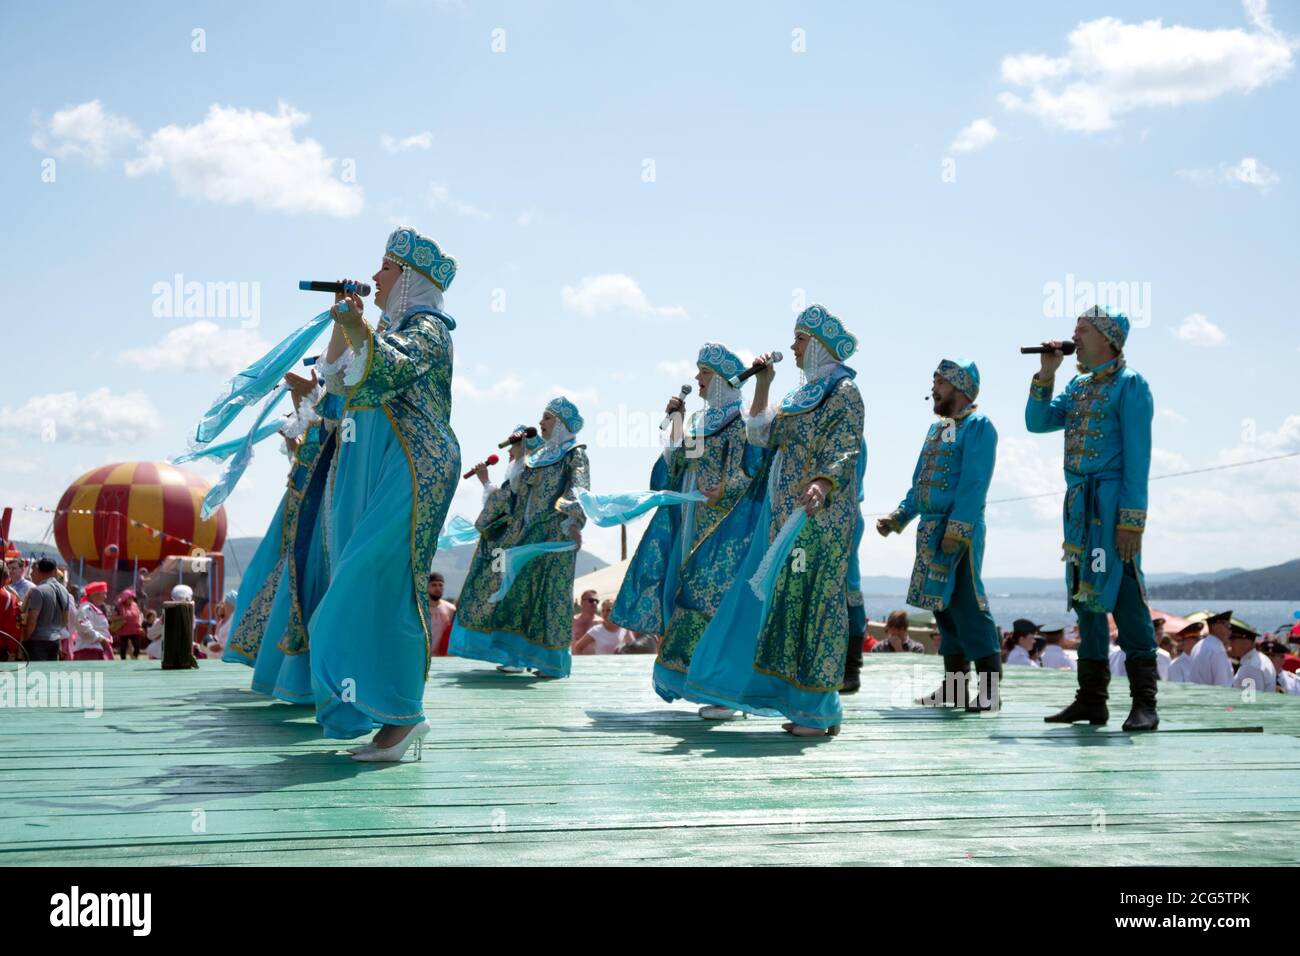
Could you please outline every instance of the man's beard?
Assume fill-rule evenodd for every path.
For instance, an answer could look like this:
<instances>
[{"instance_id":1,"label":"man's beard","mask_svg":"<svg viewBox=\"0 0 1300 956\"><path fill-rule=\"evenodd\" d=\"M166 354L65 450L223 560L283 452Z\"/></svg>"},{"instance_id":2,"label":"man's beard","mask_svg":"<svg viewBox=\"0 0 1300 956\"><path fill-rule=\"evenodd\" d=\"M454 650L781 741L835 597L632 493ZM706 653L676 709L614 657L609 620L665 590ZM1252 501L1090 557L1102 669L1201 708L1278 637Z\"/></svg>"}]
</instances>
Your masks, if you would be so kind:
<instances>
[{"instance_id":1,"label":"man's beard","mask_svg":"<svg viewBox=\"0 0 1300 956\"><path fill-rule=\"evenodd\" d=\"M952 417L955 410L956 400L956 395L954 394L938 400L936 404L936 414L942 417Z\"/></svg>"}]
</instances>

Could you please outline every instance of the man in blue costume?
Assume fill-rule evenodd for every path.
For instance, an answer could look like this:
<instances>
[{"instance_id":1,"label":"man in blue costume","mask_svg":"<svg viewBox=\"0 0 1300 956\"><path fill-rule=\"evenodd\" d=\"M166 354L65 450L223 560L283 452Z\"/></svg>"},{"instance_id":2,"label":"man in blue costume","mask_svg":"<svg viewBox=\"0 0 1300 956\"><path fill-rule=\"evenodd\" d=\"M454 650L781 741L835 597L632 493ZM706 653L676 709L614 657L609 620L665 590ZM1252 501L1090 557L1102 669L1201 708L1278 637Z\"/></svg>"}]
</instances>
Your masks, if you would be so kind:
<instances>
[{"instance_id":1,"label":"man in blue costume","mask_svg":"<svg viewBox=\"0 0 1300 956\"><path fill-rule=\"evenodd\" d=\"M1114 615L1126 661L1132 707L1124 731L1146 731L1158 728L1156 646L1140 564L1140 547L1146 523L1153 401L1146 379L1126 365L1123 350L1129 331L1129 319L1095 306L1079 317L1072 339L1076 349L1079 374L1053 399L1054 375L1064 359L1060 341L1045 341L1040 370L1032 381L1026 409L1026 427L1033 433L1065 430L1064 548L1068 599L1078 614L1081 642L1078 652L1078 690L1074 703L1044 720L1048 722L1105 724L1108 720L1109 648L1108 612Z\"/></svg>"},{"instance_id":2,"label":"man in blue costume","mask_svg":"<svg viewBox=\"0 0 1300 956\"><path fill-rule=\"evenodd\" d=\"M940 633L945 676L937 691L917 701L924 706L964 708L969 711L996 710L1000 705L1001 660L998 631L989 609L980 575L986 534L984 515L986 499L996 460L997 433L992 424L974 405L980 386L979 370L974 362L943 359L934 373L932 388L933 412L941 418L930 426L915 467L910 488L894 513L877 521L877 531L883 536L900 531L919 515L915 558L906 603L933 611ZM978 698L970 698L967 677L969 661L974 663L978 681Z\"/></svg>"}]
</instances>

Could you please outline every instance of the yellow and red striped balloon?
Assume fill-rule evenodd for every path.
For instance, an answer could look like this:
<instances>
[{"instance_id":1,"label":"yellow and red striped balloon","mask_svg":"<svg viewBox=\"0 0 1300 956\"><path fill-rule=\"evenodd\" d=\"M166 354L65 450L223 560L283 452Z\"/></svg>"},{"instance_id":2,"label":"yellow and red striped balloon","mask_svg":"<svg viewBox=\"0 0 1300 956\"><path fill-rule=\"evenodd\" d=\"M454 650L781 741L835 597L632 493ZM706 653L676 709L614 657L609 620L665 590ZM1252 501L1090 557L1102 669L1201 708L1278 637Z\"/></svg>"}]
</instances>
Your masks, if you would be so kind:
<instances>
[{"instance_id":1,"label":"yellow and red striped balloon","mask_svg":"<svg viewBox=\"0 0 1300 956\"><path fill-rule=\"evenodd\" d=\"M141 569L152 570L167 556L192 554L196 547L206 552L220 551L226 537L226 514L223 506L206 522L199 517L202 502L211 485L198 475L164 462L125 462L106 465L89 471L69 486L60 499L54 521L55 541L63 558L70 563L80 559L100 565L115 560L131 563L138 559Z\"/></svg>"}]
</instances>

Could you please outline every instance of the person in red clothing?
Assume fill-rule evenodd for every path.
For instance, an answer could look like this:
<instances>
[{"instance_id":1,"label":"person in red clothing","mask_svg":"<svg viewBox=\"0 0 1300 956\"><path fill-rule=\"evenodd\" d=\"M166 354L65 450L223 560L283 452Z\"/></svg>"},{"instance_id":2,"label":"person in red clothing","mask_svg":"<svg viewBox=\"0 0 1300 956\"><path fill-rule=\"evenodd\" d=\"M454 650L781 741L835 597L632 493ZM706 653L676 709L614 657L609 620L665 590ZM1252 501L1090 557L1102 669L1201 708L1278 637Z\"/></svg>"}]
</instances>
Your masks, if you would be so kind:
<instances>
[{"instance_id":1,"label":"person in red clothing","mask_svg":"<svg viewBox=\"0 0 1300 956\"><path fill-rule=\"evenodd\" d=\"M118 596L116 602L116 614L109 619L115 645L122 660L126 659L129 647L132 659L138 659L141 650L146 644L142 620L142 613L133 590L127 587Z\"/></svg>"},{"instance_id":2,"label":"person in red clothing","mask_svg":"<svg viewBox=\"0 0 1300 956\"><path fill-rule=\"evenodd\" d=\"M872 651L875 646L880 642L872 635L868 631L865 636L863 644L863 652L868 653Z\"/></svg>"},{"instance_id":3,"label":"person in red clothing","mask_svg":"<svg viewBox=\"0 0 1300 956\"><path fill-rule=\"evenodd\" d=\"M430 618L430 631L433 641L431 656L447 656L449 640L456 608L452 602L443 599L445 583L442 573L434 572L429 575L427 584Z\"/></svg>"},{"instance_id":4,"label":"person in red clothing","mask_svg":"<svg viewBox=\"0 0 1300 956\"><path fill-rule=\"evenodd\" d=\"M21 658L22 646L21 642L22 632L20 621L21 600L9 586L9 572L6 566L0 565L0 661L16 660Z\"/></svg>"}]
</instances>

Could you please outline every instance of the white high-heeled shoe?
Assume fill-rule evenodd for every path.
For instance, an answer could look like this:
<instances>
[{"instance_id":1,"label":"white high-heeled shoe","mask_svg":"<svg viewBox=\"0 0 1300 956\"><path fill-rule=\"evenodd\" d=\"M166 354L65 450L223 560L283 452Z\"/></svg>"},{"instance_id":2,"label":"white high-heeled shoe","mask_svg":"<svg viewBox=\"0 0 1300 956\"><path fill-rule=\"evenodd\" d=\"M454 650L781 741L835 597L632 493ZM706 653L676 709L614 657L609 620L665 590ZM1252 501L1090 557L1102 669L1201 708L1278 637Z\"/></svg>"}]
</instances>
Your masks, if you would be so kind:
<instances>
[{"instance_id":1,"label":"white high-heeled shoe","mask_svg":"<svg viewBox=\"0 0 1300 956\"><path fill-rule=\"evenodd\" d=\"M702 718L712 720L730 720L739 718L744 720L748 715L731 708L712 705L707 705L699 708L698 715Z\"/></svg>"},{"instance_id":2,"label":"white high-heeled shoe","mask_svg":"<svg viewBox=\"0 0 1300 956\"><path fill-rule=\"evenodd\" d=\"M524 673L524 668L505 665L499 665L495 668L498 672L506 674L519 674Z\"/></svg>"},{"instance_id":3,"label":"white high-heeled shoe","mask_svg":"<svg viewBox=\"0 0 1300 956\"><path fill-rule=\"evenodd\" d=\"M422 740L430 732L430 726L426 720L421 723L412 727L404 737L394 745L386 748L371 747L354 754L352 759L364 762L400 762L407 750L414 744L415 750L415 761L422 760Z\"/></svg>"}]
</instances>

